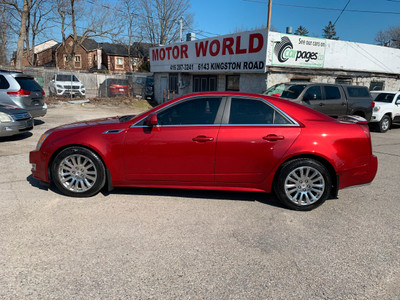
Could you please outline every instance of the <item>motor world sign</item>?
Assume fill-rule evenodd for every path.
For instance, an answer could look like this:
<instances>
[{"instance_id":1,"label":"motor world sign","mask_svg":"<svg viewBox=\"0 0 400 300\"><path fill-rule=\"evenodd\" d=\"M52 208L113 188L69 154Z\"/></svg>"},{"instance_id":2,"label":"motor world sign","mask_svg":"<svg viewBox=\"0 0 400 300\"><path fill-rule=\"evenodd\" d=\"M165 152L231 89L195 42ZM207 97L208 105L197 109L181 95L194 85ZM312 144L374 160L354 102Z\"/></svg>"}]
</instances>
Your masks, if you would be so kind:
<instances>
[{"instance_id":1,"label":"motor world sign","mask_svg":"<svg viewBox=\"0 0 400 300\"><path fill-rule=\"evenodd\" d=\"M199 72L203 73L224 72L243 72L260 73L265 72L266 64L267 34L267 30L258 30L200 40L153 48L150 51L151 72Z\"/></svg>"},{"instance_id":2,"label":"motor world sign","mask_svg":"<svg viewBox=\"0 0 400 300\"><path fill-rule=\"evenodd\" d=\"M272 65L279 66L289 66L306 67L323 68L325 59L326 39L315 38L293 35L281 34L279 40L274 42L272 58Z\"/></svg>"}]
</instances>

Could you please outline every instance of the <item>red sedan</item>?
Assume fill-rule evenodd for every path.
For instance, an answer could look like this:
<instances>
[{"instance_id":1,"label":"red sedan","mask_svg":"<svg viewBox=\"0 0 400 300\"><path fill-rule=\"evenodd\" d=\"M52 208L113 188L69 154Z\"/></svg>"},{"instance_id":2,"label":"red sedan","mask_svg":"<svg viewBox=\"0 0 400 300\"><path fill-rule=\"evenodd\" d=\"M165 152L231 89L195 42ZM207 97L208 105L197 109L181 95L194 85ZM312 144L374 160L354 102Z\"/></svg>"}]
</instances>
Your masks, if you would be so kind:
<instances>
[{"instance_id":1,"label":"red sedan","mask_svg":"<svg viewBox=\"0 0 400 300\"><path fill-rule=\"evenodd\" d=\"M289 101L267 96L241 93L215 92L188 95L165 103L138 116L127 116L87 121L61 126L47 131L40 139L35 151L29 152L33 176L41 181L54 183L61 193L69 196L84 197L92 196L104 188L127 186L133 187L205 189L268 192L274 191L278 197L287 207L298 210L310 210L320 205L329 197L336 197L338 190L351 186L370 183L377 173L377 159L372 153L371 138L366 121L361 118L349 117L337 120L313 110Z\"/></svg>"}]
</instances>

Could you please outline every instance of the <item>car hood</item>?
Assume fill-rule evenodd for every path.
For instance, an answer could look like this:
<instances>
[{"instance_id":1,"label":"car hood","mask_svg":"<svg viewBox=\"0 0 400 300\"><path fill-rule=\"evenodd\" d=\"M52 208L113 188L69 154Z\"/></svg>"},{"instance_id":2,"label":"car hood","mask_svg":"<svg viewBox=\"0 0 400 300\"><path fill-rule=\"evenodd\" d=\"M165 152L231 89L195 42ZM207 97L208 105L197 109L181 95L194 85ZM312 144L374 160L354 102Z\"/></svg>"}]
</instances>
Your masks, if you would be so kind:
<instances>
[{"instance_id":1,"label":"car hood","mask_svg":"<svg viewBox=\"0 0 400 300\"><path fill-rule=\"evenodd\" d=\"M117 116L113 116L115 117L99 118L101 119L86 120L67 124L59 126L49 130L49 132L59 131L73 129L82 129L90 127L101 126L111 125L116 124L120 124L121 122L121 117Z\"/></svg>"},{"instance_id":2,"label":"car hood","mask_svg":"<svg viewBox=\"0 0 400 300\"><path fill-rule=\"evenodd\" d=\"M392 103L383 102L379 102L373 101L375 102L375 106L385 107L389 107L393 105Z\"/></svg>"},{"instance_id":3,"label":"car hood","mask_svg":"<svg viewBox=\"0 0 400 300\"><path fill-rule=\"evenodd\" d=\"M80 82L76 81L56 81L55 84L68 85L77 85L82 86L84 85Z\"/></svg>"}]
</instances>

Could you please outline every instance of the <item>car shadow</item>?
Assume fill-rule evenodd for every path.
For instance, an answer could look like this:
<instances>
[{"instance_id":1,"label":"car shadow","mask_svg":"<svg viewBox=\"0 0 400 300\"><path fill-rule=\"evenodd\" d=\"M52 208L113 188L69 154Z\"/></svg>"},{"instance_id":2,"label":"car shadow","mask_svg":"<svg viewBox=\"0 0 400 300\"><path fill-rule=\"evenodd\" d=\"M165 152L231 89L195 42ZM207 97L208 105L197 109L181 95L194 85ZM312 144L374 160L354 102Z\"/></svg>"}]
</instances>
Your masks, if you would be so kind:
<instances>
[{"instance_id":1,"label":"car shadow","mask_svg":"<svg viewBox=\"0 0 400 300\"><path fill-rule=\"evenodd\" d=\"M34 126L38 126L44 124L45 124L45 122L41 120L35 119L34 120Z\"/></svg>"},{"instance_id":2,"label":"car shadow","mask_svg":"<svg viewBox=\"0 0 400 300\"><path fill-rule=\"evenodd\" d=\"M241 201L258 202L276 207L285 208L275 196L273 193L251 192L224 191L204 190L169 189L163 188L138 188L118 187L109 192L104 190L102 193L105 197L110 194L131 195L167 197L175 197L197 199L223 200L234 201Z\"/></svg>"},{"instance_id":3,"label":"car shadow","mask_svg":"<svg viewBox=\"0 0 400 300\"><path fill-rule=\"evenodd\" d=\"M42 190L48 191L49 189L54 192L56 192L56 190L51 188L49 184L41 182L41 181L34 178L32 174L26 178L28 182L31 186L39 189Z\"/></svg>"},{"instance_id":4,"label":"car shadow","mask_svg":"<svg viewBox=\"0 0 400 300\"><path fill-rule=\"evenodd\" d=\"M33 136L33 133L31 132L26 132L16 135L5 137L0 137L0 142L7 142L23 140Z\"/></svg>"}]
</instances>

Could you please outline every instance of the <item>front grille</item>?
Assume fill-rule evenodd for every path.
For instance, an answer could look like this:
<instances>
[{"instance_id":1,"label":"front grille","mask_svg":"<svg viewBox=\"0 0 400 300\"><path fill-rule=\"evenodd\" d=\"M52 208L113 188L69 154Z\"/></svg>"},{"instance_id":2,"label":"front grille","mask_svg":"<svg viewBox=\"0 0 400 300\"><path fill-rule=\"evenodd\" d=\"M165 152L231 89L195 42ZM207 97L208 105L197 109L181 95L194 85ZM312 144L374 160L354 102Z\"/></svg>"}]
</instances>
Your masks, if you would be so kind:
<instances>
[{"instance_id":1,"label":"front grille","mask_svg":"<svg viewBox=\"0 0 400 300\"><path fill-rule=\"evenodd\" d=\"M65 84L64 89L70 89L79 90L80 87L78 86L74 86L66 85Z\"/></svg>"},{"instance_id":2,"label":"front grille","mask_svg":"<svg viewBox=\"0 0 400 300\"><path fill-rule=\"evenodd\" d=\"M28 119L30 119L30 115L27 113L20 113L12 115L12 118L16 121Z\"/></svg>"}]
</instances>

